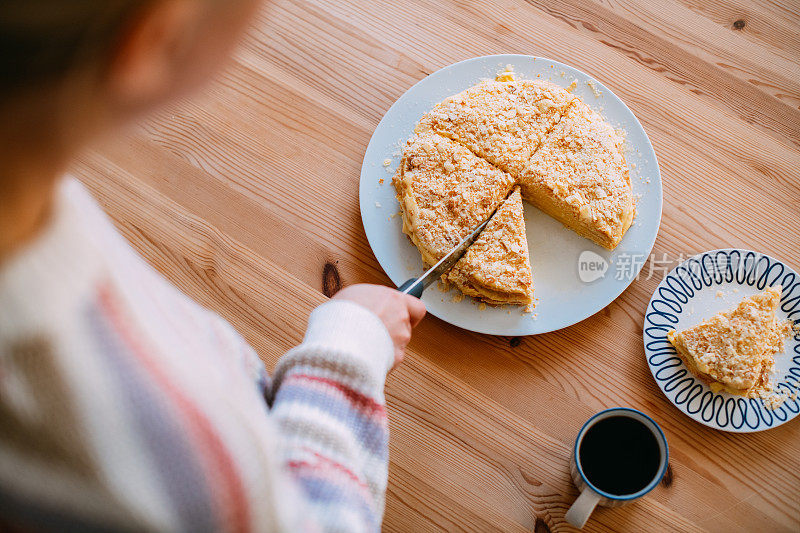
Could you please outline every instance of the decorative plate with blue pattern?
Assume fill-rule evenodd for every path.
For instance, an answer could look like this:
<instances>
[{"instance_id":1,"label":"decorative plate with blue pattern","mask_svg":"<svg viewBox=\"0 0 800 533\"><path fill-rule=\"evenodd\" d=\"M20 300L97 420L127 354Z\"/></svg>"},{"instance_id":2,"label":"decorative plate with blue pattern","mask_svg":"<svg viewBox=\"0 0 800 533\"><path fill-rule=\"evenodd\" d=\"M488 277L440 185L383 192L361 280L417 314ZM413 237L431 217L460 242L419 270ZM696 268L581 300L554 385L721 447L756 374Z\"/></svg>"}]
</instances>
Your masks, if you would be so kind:
<instances>
[{"instance_id":1,"label":"decorative plate with blue pattern","mask_svg":"<svg viewBox=\"0 0 800 533\"><path fill-rule=\"evenodd\" d=\"M737 249L721 249L706 252L690 258L668 273L657 288L647 307L643 330L644 346L648 364L657 383L669 400L679 409L698 422L717 429L734 432L753 432L773 428L794 418L800 411L800 332L786 340L784 353L776 354L775 372L772 377L776 392L788 394L786 400L774 410L767 409L762 399L750 399L723 392L715 393L687 369L665 336L670 329L686 329L719 312L733 307L744 298L762 291L769 286L781 285L783 290L778 312L779 318L800 321L800 277L795 270L779 260L753 251Z\"/></svg>"}]
</instances>

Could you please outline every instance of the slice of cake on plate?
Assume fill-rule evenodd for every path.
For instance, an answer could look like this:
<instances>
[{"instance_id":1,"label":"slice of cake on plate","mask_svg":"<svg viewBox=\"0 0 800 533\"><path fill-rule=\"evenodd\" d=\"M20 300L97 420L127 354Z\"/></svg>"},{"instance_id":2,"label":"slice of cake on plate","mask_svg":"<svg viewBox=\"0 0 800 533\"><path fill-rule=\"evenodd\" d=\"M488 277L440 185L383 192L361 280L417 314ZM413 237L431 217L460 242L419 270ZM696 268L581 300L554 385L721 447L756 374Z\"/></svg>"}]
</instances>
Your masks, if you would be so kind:
<instances>
[{"instance_id":1,"label":"slice of cake on plate","mask_svg":"<svg viewBox=\"0 0 800 533\"><path fill-rule=\"evenodd\" d=\"M730 393L751 397L766 397L771 390L770 376L775 364L775 354L783 351L785 340L794 330L791 320L780 320L776 315L782 292L781 286L773 286L760 293L744 299L733 309L719 313L695 326L682 331L670 330L666 335L690 371L707 383L714 392L722 390Z\"/></svg>"},{"instance_id":2,"label":"slice of cake on plate","mask_svg":"<svg viewBox=\"0 0 800 533\"><path fill-rule=\"evenodd\" d=\"M566 111L575 97L566 90L550 82L542 81L519 80L515 81L487 81L480 83L442 101L422 118L416 128L416 132L434 131L458 142L499 168L516 176L526 169L530 159L546 134Z\"/></svg>"},{"instance_id":3,"label":"slice of cake on plate","mask_svg":"<svg viewBox=\"0 0 800 533\"><path fill-rule=\"evenodd\" d=\"M445 137L429 132L413 136L406 144L400 165L393 179L403 218L403 230L420 251L425 265L433 265L479 224L485 220L504 200L515 185L514 178L475 155L468 149Z\"/></svg>"},{"instance_id":4,"label":"slice of cake on plate","mask_svg":"<svg viewBox=\"0 0 800 533\"><path fill-rule=\"evenodd\" d=\"M576 100L544 139L521 178L523 198L579 234L608 249L614 249L630 226L634 215L634 203L628 168L623 152L624 139L596 112L580 100Z\"/></svg>"},{"instance_id":5,"label":"slice of cake on plate","mask_svg":"<svg viewBox=\"0 0 800 533\"><path fill-rule=\"evenodd\" d=\"M533 304L533 282L523 214L523 206L519 186L513 192L498 209L487 226L465 255L446 276L447 281L454 284L464 293L495 305L507 304L528 305Z\"/></svg>"}]
</instances>

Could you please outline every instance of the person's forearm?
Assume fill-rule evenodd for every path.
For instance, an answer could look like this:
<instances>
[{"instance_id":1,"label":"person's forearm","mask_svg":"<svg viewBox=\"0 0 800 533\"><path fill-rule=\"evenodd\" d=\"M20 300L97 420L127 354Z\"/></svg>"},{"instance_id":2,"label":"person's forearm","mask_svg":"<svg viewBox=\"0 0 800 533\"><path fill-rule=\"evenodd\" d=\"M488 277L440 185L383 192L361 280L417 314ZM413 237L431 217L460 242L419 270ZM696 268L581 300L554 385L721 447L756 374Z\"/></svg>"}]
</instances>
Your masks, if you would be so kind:
<instances>
[{"instance_id":1,"label":"person's forearm","mask_svg":"<svg viewBox=\"0 0 800 533\"><path fill-rule=\"evenodd\" d=\"M356 304L348 302L329 302L312 313L304 343L290 351L279 363L275 373L275 384L272 414L281 433L284 467L301 488L316 521L326 530L379 530L382 516L388 464L388 432L383 391L385 376L393 361L392 342L381 321L370 312Z\"/></svg>"}]
</instances>

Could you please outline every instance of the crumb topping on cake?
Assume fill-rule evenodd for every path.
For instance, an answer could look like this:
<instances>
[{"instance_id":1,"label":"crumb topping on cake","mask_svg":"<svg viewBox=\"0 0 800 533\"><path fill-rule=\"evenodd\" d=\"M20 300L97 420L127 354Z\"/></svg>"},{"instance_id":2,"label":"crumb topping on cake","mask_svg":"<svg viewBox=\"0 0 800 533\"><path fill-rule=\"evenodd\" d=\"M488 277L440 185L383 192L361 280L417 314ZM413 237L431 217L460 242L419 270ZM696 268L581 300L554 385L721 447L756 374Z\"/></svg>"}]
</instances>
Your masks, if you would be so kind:
<instances>
[{"instance_id":1,"label":"crumb topping on cake","mask_svg":"<svg viewBox=\"0 0 800 533\"><path fill-rule=\"evenodd\" d=\"M412 137L406 144L400 166L394 178L394 182L403 211L404 231L420 249L424 261L430 265L435 263L475 227L486 219L505 198L514 185L514 178L474 155L471 151L447 138L428 132Z\"/></svg>"},{"instance_id":2,"label":"crumb topping on cake","mask_svg":"<svg viewBox=\"0 0 800 533\"><path fill-rule=\"evenodd\" d=\"M628 167L623 152L624 139L598 114L581 101L576 101L550 133L532 159L527 171L521 178L525 196L535 204L553 205L558 207L563 218L574 220L579 227L584 227L590 234L586 236L608 248L614 248L632 222L634 207Z\"/></svg>"},{"instance_id":3,"label":"crumb topping on cake","mask_svg":"<svg viewBox=\"0 0 800 533\"><path fill-rule=\"evenodd\" d=\"M575 97L551 82L523 80L509 81L486 81L442 101L423 117L417 127L416 132L434 131L466 146L476 154L502 169L513 174L522 173L547 132L561 117Z\"/></svg>"}]
</instances>

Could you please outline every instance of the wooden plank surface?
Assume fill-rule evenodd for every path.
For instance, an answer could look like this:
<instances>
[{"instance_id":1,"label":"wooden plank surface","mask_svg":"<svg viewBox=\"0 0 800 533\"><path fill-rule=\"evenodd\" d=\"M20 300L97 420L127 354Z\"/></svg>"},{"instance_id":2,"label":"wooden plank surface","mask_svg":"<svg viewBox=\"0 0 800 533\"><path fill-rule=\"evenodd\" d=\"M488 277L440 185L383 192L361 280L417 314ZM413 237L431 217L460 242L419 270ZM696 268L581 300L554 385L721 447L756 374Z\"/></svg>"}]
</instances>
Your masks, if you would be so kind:
<instances>
[{"instance_id":1,"label":"wooden plank surface","mask_svg":"<svg viewBox=\"0 0 800 533\"><path fill-rule=\"evenodd\" d=\"M277 0L265 7L229 70L199 96L175 106L82 157L73 172L88 185L135 247L159 270L194 298L225 316L257 349L269 368L302 337L308 312L341 284L388 282L366 242L358 212L358 181L362 157L374 127L391 104L416 81L439 68L470 57L501 52L547 56L590 73L620 96L643 123L659 157L664 187L663 220L653 253L670 259L728 245L760 250L800 267L800 8L797 3L699 0L569 0L561 2L510 0L443 1L439 0ZM593 413L608 406L629 405L651 414L664 428L672 450L669 479L642 501L619 509L598 509L585 529L591 531L800 531L800 423L796 421L762 433L738 435L710 430L678 412L659 391L646 365L641 338L643 311L660 277L646 274L603 311L563 331L522 339L472 334L430 317L417 329L404 365L390 376L387 387L391 432L391 466L384 527L386 531L470 530L565 531L564 513L577 495L568 474L568 455L577 429Z\"/></svg>"}]
</instances>

